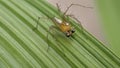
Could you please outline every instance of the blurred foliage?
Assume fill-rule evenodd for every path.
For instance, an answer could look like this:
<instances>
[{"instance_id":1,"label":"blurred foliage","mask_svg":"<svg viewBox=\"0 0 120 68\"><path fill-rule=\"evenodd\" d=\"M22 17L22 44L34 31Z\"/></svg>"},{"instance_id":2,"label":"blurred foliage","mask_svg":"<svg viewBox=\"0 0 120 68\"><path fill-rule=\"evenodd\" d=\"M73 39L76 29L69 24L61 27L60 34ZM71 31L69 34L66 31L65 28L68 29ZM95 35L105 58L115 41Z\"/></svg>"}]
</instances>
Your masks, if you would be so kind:
<instances>
[{"instance_id":1,"label":"blurred foliage","mask_svg":"<svg viewBox=\"0 0 120 68\"><path fill-rule=\"evenodd\" d=\"M101 17L102 23L104 30L105 33L109 44L111 45L109 46L107 46L111 48L114 53L120 57L120 29L119 31L120 27L120 0L97 0L97 7L99 8L97 8L99 11Z\"/></svg>"}]
</instances>

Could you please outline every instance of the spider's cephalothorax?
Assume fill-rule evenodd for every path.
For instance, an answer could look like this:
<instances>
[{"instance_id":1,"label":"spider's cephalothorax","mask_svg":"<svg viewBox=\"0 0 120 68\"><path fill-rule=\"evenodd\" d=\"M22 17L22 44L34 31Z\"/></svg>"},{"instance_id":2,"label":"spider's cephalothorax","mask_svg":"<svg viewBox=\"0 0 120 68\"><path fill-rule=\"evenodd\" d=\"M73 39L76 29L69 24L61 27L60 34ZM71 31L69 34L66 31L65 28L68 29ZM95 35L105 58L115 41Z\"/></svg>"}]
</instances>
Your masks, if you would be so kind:
<instances>
[{"instance_id":1,"label":"spider's cephalothorax","mask_svg":"<svg viewBox=\"0 0 120 68\"><path fill-rule=\"evenodd\" d=\"M56 25L60 28L61 31L65 33L67 37L69 37L76 31L74 29L68 22L62 21L59 19L55 17L54 20L55 23L56 21Z\"/></svg>"}]
</instances>

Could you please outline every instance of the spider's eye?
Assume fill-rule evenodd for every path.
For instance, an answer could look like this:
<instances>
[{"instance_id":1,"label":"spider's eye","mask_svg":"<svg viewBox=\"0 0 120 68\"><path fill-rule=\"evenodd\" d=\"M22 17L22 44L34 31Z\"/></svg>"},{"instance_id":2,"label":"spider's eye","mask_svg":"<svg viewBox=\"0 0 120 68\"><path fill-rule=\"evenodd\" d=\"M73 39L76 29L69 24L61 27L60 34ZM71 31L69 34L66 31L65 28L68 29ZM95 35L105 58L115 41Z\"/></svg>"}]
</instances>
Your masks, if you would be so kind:
<instances>
[{"instance_id":1,"label":"spider's eye","mask_svg":"<svg viewBox=\"0 0 120 68\"><path fill-rule=\"evenodd\" d=\"M76 32L74 31L76 30L71 30L72 33Z\"/></svg>"},{"instance_id":2,"label":"spider's eye","mask_svg":"<svg viewBox=\"0 0 120 68\"><path fill-rule=\"evenodd\" d=\"M70 37L70 34L68 33L65 34L67 35L65 36Z\"/></svg>"},{"instance_id":3,"label":"spider's eye","mask_svg":"<svg viewBox=\"0 0 120 68\"><path fill-rule=\"evenodd\" d=\"M65 35L68 37L70 37L70 35Z\"/></svg>"}]
</instances>

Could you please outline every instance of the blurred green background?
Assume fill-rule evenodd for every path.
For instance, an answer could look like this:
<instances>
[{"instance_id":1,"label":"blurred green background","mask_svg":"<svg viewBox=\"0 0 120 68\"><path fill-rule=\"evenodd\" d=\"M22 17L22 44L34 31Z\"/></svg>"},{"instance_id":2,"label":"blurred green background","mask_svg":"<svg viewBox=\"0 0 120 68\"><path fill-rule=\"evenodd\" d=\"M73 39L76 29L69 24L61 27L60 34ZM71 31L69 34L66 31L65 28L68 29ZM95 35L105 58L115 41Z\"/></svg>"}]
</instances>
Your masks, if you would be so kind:
<instances>
[{"instance_id":1,"label":"blurred green background","mask_svg":"<svg viewBox=\"0 0 120 68\"><path fill-rule=\"evenodd\" d=\"M105 35L107 38L109 45L110 49L117 55L120 57L120 0L97 0L96 3L98 10L100 14L99 14L101 18L102 21L102 25L104 29L104 31L106 35Z\"/></svg>"}]
</instances>

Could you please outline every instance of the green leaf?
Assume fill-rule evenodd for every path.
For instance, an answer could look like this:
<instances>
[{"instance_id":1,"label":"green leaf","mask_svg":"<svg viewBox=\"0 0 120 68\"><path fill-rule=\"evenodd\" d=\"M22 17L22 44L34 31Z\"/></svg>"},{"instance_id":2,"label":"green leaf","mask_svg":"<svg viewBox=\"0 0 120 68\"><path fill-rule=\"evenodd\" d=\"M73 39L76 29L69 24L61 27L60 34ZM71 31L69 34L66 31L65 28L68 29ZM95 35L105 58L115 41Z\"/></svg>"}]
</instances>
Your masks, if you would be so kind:
<instances>
[{"instance_id":1,"label":"green leaf","mask_svg":"<svg viewBox=\"0 0 120 68\"><path fill-rule=\"evenodd\" d=\"M39 26L37 30L33 30L33 29L36 25L36 24L38 17L47 17L51 18L56 17L63 18L58 14L60 14L55 7L43 0L0 0L0 68L88 68L86 67L93 68L116 68L120 67L120 59L114 54L106 47L89 33L84 29L82 30L81 28L73 19L69 20L76 30L72 37L67 38L62 32L55 30L50 33L48 39L47 38L47 33L50 26L54 23L48 19L40 19L39 24ZM48 45L50 46L48 50Z\"/></svg>"}]
</instances>

